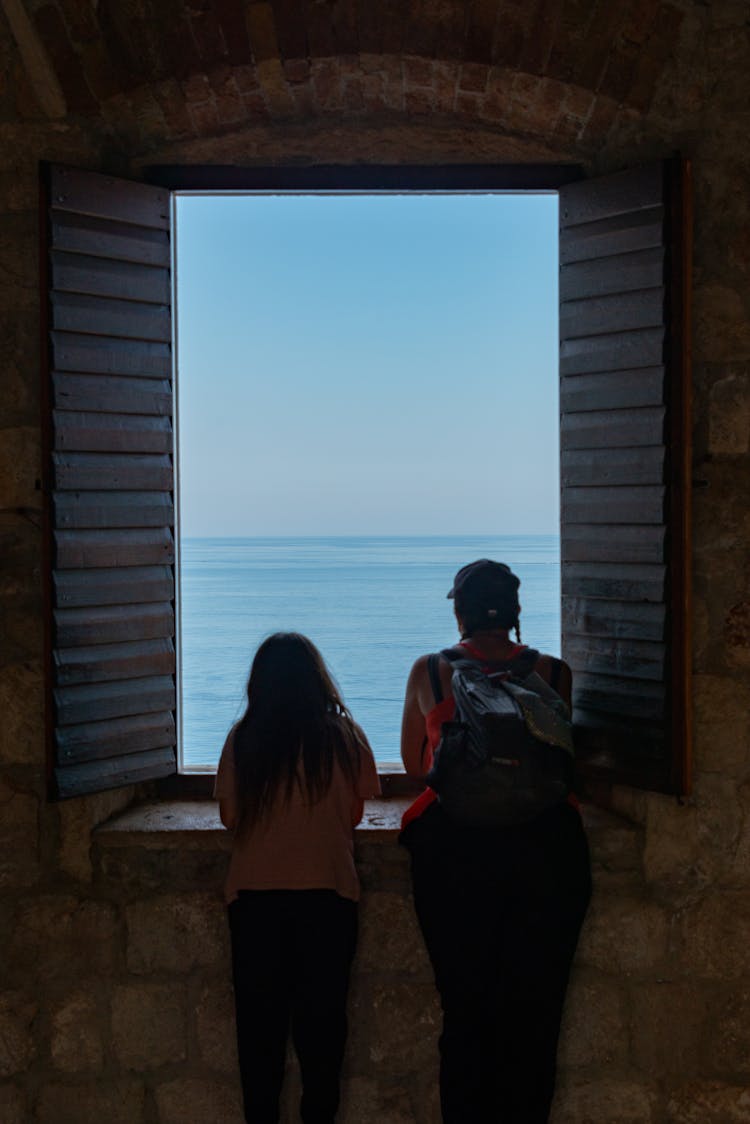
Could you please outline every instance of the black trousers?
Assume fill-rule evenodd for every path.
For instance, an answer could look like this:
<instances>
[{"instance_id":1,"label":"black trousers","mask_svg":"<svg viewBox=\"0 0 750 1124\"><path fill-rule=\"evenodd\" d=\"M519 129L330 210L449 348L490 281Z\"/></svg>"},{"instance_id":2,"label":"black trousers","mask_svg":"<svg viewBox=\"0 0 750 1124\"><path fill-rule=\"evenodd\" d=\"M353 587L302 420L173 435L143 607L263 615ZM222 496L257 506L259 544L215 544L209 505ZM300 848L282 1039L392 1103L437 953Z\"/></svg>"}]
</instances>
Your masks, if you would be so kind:
<instances>
[{"instance_id":1,"label":"black trousers","mask_svg":"<svg viewBox=\"0 0 750 1124\"><path fill-rule=\"evenodd\" d=\"M437 803L405 829L401 839L411 852L415 905L442 1002L443 1030L440 1042L440 1089L443 1124L547 1124L554 1091L558 1036L570 967L591 893L588 846L578 812L566 803L530 823L491 832L453 826Z\"/></svg>"},{"instance_id":2,"label":"black trousers","mask_svg":"<svg viewBox=\"0 0 750 1124\"><path fill-rule=\"evenodd\" d=\"M243 891L228 909L232 951L238 1050L246 1121L250 1124L275 1124L279 1119L279 1099L283 1081L287 1042L290 1031L300 1066L302 1081L301 1119L307 1124L333 1124L339 1101L339 1084L347 1031L346 1006L350 969L357 940L357 904L329 890L277 890L269 891Z\"/></svg>"}]
</instances>

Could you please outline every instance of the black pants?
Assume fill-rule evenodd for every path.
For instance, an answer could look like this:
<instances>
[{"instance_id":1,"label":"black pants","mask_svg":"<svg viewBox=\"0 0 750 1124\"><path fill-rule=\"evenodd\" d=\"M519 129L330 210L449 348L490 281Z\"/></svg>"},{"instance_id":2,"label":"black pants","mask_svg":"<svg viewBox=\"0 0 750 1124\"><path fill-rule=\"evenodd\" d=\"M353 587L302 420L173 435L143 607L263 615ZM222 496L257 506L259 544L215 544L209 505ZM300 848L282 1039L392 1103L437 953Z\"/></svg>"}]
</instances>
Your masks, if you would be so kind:
<instances>
[{"instance_id":1,"label":"black pants","mask_svg":"<svg viewBox=\"0 0 750 1124\"><path fill-rule=\"evenodd\" d=\"M301 1118L307 1124L333 1124L339 1101L339 1082L347 1032L346 1005L350 968L357 940L357 905L330 890L244 891L228 908L231 939L239 1059L246 1121L250 1124L275 1124L279 1119L279 1099L283 1080L287 1041L290 1029L302 1076Z\"/></svg>"},{"instance_id":2,"label":"black pants","mask_svg":"<svg viewBox=\"0 0 750 1124\"><path fill-rule=\"evenodd\" d=\"M443 1124L547 1124L554 1091L558 1035L569 972L591 891L588 847L577 810L566 804L525 825L494 831L469 830L452 825L436 803L401 835L411 852L415 905L443 1006L440 1083Z\"/></svg>"}]
</instances>

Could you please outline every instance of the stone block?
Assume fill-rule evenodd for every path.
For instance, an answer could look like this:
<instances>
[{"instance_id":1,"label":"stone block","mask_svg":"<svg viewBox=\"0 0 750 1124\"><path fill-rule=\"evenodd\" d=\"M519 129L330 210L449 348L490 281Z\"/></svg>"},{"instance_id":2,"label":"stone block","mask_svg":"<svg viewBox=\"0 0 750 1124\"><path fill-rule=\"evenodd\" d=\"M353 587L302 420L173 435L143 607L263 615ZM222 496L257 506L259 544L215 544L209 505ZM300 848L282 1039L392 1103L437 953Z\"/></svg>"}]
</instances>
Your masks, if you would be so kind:
<instances>
[{"instance_id":1,"label":"stone block","mask_svg":"<svg viewBox=\"0 0 750 1124\"><path fill-rule=\"evenodd\" d=\"M19 1088L12 1085L0 1085L0 1119L5 1124L27 1124L30 1118L27 1114L26 1099L24 1092Z\"/></svg>"},{"instance_id":2,"label":"stone block","mask_svg":"<svg viewBox=\"0 0 750 1124\"><path fill-rule=\"evenodd\" d=\"M144 1089L142 1083L135 1079L125 1079L99 1080L94 1084L51 1083L43 1086L38 1099L35 1120L35 1124L124 1124L139 1124L144 1118Z\"/></svg>"},{"instance_id":3,"label":"stone block","mask_svg":"<svg viewBox=\"0 0 750 1124\"><path fill-rule=\"evenodd\" d=\"M58 862L61 870L72 877L90 883L92 876L91 847L91 833L96 826L123 809L132 801L134 789L130 786L107 792L99 793L85 799L61 802L58 807L59 825L59 843Z\"/></svg>"},{"instance_id":4,"label":"stone block","mask_svg":"<svg viewBox=\"0 0 750 1124\"><path fill-rule=\"evenodd\" d=\"M409 981L389 983L379 981L369 990L356 988L350 1010L350 1041L351 1055L358 1071L365 1066L376 1073L403 1074L436 1064L437 1056L437 1038L441 1028L442 1018L438 998L433 984Z\"/></svg>"},{"instance_id":5,"label":"stone block","mask_svg":"<svg viewBox=\"0 0 750 1124\"><path fill-rule=\"evenodd\" d=\"M706 1056L712 1072L718 1076L725 1075L735 1077L745 1075L746 1083L750 1088L750 986L743 985L727 992L717 989L712 991L710 1030L706 1045Z\"/></svg>"},{"instance_id":6,"label":"stone block","mask_svg":"<svg viewBox=\"0 0 750 1124\"><path fill-rule=\"evenodd\" d=\"M0 760L3 764L42 765L44 758L44 699L43 672L40 662L29 661L18 664L13 664L0 668L0 713L4 717L0 727Z\"/></svg>"},{"instance_id":7,"label":"stone block","mask_svg":"<svg viewBox=\"0 0 750 1124\"><path fill-rule=\"evenodd\" d=\"M159 1124L186 1124L186 1107L189 1106L189 1124L243 1124L244 1120L241 1104L239 1081L225 1084L196 1079L180 1079L159 1085L155 1091Z\"/></svg>"},{"instance_id":8,"label":"stone block","mask_svg":"<svg viewBox=\"0 0 750 1124\"><path fill-rule=\"evenodd\" d=\"M710 989L692 982L657 980L633 989L631 994L633 1029L632 1060L639 1069L660 1079L701 1071L704 1067L704 1034L707 1030L710 1002Z\"/></svg>"},{"instance_id":9,"label":"stone block","mask_svg":"<svg viewBox=\"0 0 750 1124\"><path fill-rule=\"evenodd\" d=\"M25 888L37 881L39 874L38 836L38 820L39 800L34 794L17 790L7 779L0 777L0 891L15 888Z\"/></svg>"},{"instance_id":10,"label":"stone block","mask_svg":"<svg viewBox=\"0 0 750 1124\"><path fill-rule=\"evenodd\" d=\"M411 1104L411 1098L402 1085L395 1086L364 1077L355 1077L342 1082L342 1098L340 1110L337 1119L342 1124L413 1124L415 1118Z\"/></svg>"},{"instance_id":11,"label":"stone block","mask_svg":"<svg viewBox=\"0 0 750 1124\"><path fill-rule=\"evenodd\" d=\"M186 1056L186 1008L184 991L181 983L155 984L136 983L116 987L112 999L112 1039L115 1055L123 1068L135 1070L150 1070L166 1064L182 1061Z\"/></svg>"},{"instance_id":12,"label":"stone block","mask_svg":"<svg viewBox=\"0 0 750 1124\"><path fill-rule=\"evenodd\" d=\"M411 899L395 893L375 892L364 896L361 903L359 939L356 962L359 971L405 971L423 974L431 978L431 969Z\"/></svg>"},{"instance_id":13,"label":"stone block","mask_svg":"<svg viewBox=\"0 0 750 1124\"><path fill-rule=\"evenodd\" d=\"M670 1124L746 1124L750 1119L750 1089L745 1085L723 1084L716 1082L696 1082L685 1085L671 1095L667 1107L666 1121Z\"/></svg>"},{"instance_id":14,"label":"stone block","mask_svg":"<svg viewBox=\"0 0 750 1124\"><path fill-rule=\"evenodd\" d=\"M750 975L750 894L746 892L714 892L680 915L676 949L681 964L692 976L715 980L720 979L739 979Z\"/></svg>"},{"instance_id":15,"label":"stone block","mask_svg":"<svg viewBox=\"0 0 750 1124\"><path fill-rule=\"evenodd\" d=\"M750 689L742 676L735 677L697 674L693 678L694 733L695 743L695 765L700 769L732 776L745 769L750 758Z\"/></svg>"},{"instance_id":16,"label":"stone block","mask_svg":"<svg viewBox=\"0 0 750 1124\"><path fill-rule=\"evenodd\" d=\"M646 972L663 962L667 954L669 929L666 911L648 899L631 893L617 897L606 895L594 895L579 942L578 960L582 964L629 976L635 973Z\"/></svg>"},{"instance_id":17,"label":"stone block","mask_svg":"<svg viewBox=\"0 0 750 1124\"><path fill-rule=\"evenodd\" d=\"M722 362L735 362L750 359L750 323L746 314L742 294L727 284L711 282L697 285L694 290L694 357L695 361Z\"/></svg>"},{"instance_id":18,"label":"stone block","mask_svg":"<svg viewBox=\"0 0 750 1124\"><path fill-rule=\"evenodd\" d=\"M229 961L228 938L225 914L220 902L214 896L202 895L170 895L134 903L126 909L127 932L127 962L129 970L138 974L163 971L188 972L195 968L213 967Z\"/></svg>"},{"instance_id":19,"label":"stone block","mask_svg":"<svg viewBox=\"0 0 750 1124\"><path fill-rule=\"evenodd\" d=\"M65 979L111 973L119 959L119 933L116 910L109 903L78 899L70 895L41 895L35 899L22 902L18 909L8 957L13 967L42 979Z\"/></svg>"},{"instance_id":20,"label":"stone block","mask_svg":"<svg viewBox=\"0 0 750 1124\"><path fill-rule=\"evenodd\" d=\"M561 1033L559 1052L559 1065L564 1068L622 1065L627 1061L629 1050L629 1024L626 999L623 987L609 977L589 971L580 971L573 974L568 991Z\"/></svg>"},{"instance_id":21,"label":"stone block","mask_svg":"<svg viewBox=\"0 0 750 1124\"><path fill-rule=\"evenodd\" d=\"M102 1069L104 1054L102 1028L99 1008L94 991L77 991L69 996L54 1010L51 1021L51 1054L54 1067L62 1072L73 1073Z\"/></svg>"},{"instance_id":22,"label":"stone block","mask_svg":"<svg viewBox=\"0 0 750 1124\"><path fill-rule=\"evenodd\" d=\"M199 1053L203 1062L212 1069L222 1072L237 1074L238 1070L233 989L227 982L217 981L214 987L203 988L195 1005L194 1014Z\"/></svg>"},{"instance_id":23,"label":"stone block","mask_svg":"<svg viewBox=\"0 0 750 1124\"><path fill-rule=\"evenodd\" d=\"M0 1077L6 1078L24 1072L36 1056L36 1050L32 1025L37 1010L37 1004L29 995L19 991L0 993Z\"/></svg>"},{"instance_id":24,"label":"stone block","mask_svg":"<svg viewBox=\"0 0 750 1124\"><path fill-rule=\"evenodd\" d=\"M750 374L745 370L738 370L715 382L710 391L709 420L709 451L715 455L735 455L746 454L750 449Z\"/></svg>"},{"instance_id":25,"label":"stone block","mask_svg":"<svg viewBox=\"0 0 750 1124\"><path fill-rule=\"evenodd\" d=\"M35 483L39 479L41 462L40 449L40 436L37 428L28 425L0 430L0 508L10 508L23 507L35 509L39 507L40 496Z\"/></svg>"},{"instance_id":26,"label":"stone block","mask_svg":"<svg viewBox=\"0 0 750 1124\"><path fill-rule=\"evenodd\" d=\"M657 1124L653 1092L643 1083L637 1080L605 1078L578 1083L574 1081L560 1082L550 1118L550 1124Z\"/></svg>"}]
</instances>

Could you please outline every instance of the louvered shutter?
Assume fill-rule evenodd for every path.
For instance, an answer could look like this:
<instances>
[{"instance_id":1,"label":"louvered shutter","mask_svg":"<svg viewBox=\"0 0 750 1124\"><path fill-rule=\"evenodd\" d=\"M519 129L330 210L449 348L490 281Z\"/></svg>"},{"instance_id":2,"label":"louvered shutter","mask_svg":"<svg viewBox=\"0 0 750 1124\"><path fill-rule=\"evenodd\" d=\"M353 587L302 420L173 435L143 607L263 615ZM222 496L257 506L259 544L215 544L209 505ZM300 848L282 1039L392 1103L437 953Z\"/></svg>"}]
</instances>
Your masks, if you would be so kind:
<instances>
[{"instance_id":1,"label":"louvered shutter","mask_svg":"<svg viewBox=\"0 0 750 1124\"><path fill-rule=\"evenodd\" d=\"M66 797L166 775L175 771L175 702L173 480L170 249L170 199L166 190L57 166L45 168L48 370L45 376L46 413L49 420L47 477L51 577L49 619L51 794Z\"/></svg>"},{"instance_id":2,"label":"louvered shutter","mask_svg":"<svg viewBox=\"0 0 750 1124\"><path fill-rule=\"evenodd\" d=\"M670 162L565 186L560 193L561 515L563 655L573 669L578 754L585 774L663 791L684 792L689 785L689 605L689 384L686 304L688 265L687 168L678 161Z\"/></svg>"}]
</instances>

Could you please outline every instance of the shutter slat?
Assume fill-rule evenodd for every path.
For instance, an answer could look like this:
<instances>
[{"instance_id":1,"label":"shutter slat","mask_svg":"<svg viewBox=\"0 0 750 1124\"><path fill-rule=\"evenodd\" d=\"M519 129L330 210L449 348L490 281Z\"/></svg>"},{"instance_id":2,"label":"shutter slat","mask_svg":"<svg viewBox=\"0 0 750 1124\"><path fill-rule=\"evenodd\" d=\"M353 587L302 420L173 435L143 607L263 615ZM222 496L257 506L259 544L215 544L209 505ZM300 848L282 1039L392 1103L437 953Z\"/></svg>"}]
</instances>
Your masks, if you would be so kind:
<instances>
[{"instance_id":1,"label":"shutter slat","mask_svg":"<svg viewBox=\"0 0 750 1124\"><path fill-rule=\"evenodd\" d=\"M59 720L62 725L79 724L86 722L166 710L175 710L175 689L173 677L168 675L101 683L58 687L54 692Z\"/></svg>"},{"instance_id":2,"label":"shutter slat","mask_svg":"<svg viewBox=\"0 0 750 1124\"><path fill-rule=\"evenodd\" d=\"M56 291L83 294L164 305L168 304L170 299L170 278L167 270L104 258L56 252L51 255L52 279Z\"/></svg>"},{"instance_id":3,"label":"shutter slat","mask_svg":"<svg viewBox=\"0 0 750 1124\"><path fill-rule=\"evenodd\" d=\"M663 486L589 487L565 487L562 492L561 513L565 522L571 524L628 524L632 525L651 524L664 524L666 490Z\"/></svg>"},{"instance_id":4,"label":"shutter slat","mask_svg":"<svg viewBox=\"0 0 750 1124\"><path fill-rule=\"evenodd\" d=\"M57 796L62 799L94 793L103 789L131 785L169 775L175 772L174 749L169 747L140 753L130 753L121 757L114 757L85 764L67 765L54 771Z\"/></svg>"},{"instance_id":5,"label":"shutter slat","mask_svg":"<svg viewBox=\"0 0 750 1124\"><path fill-rule=\"evenodd\" d=\"M663 287L571 301L562 304L560 308L560 319L561 331L568 340L656 326L660 327L663 321L664 298L665 294Z\"/></svg>"},{"instance_id":6,"label":"shutter slat","mask_svg":"<svg viewBox=\"0 0 750 1124\"><path fill-rule=\"evenodd\" d=\"M170 202L168 191L55 166L48 174L48 310L50 430L48 475L50 484L48 550L53 560L49 665L52 673L50 700L54 728L51 769L58 797L69 796L163 775L175 771L174 517L172 412Z\"/></svg>"},{"instance_id":7,"label":"shutter slat","mask_svg":"<svg viewBox=\"0 0 750 1124\"><path fill-rule=\"evenodd\" d=\"M96 644L89 647L59 648L56 653L57 683L62 687L77 684L92 683L139 678L156 675L172 675L175 670L175 651L170 637L115 644Z\"/></svg>"},{"instance_id":8,"label":"shutter slat","mask_svg":"<svg viewBox=\"0 0 750 1124\"><path fill-rule=\"evenodd\" d=\"M58 730L56 738L57 760L62 765L108 758L155 749L161 749L174 745L175 735L174 715L169 710L150 714L62 727Z\"/></svg>"},{"instance_id":9,"label":"shutter slat","mask_svg":"<svg viewBox=\"0 0 750 1124\"><path fill-rule=\"evenodd\" d=\"M172 371L171 348L167 343L118 338L103 339L93 335L83 335L70 332L51 332L51 366L61 371L134 376L142 378L170 378Z\"/></svg>"},{"instance_id":10,"label":"shutter slat","mask_svg":"<svg viewBox=\"0 0 750 1124\"><path fill-rule=\"evenodd\" d=\"M52 299L52 326L54 330L110 337L169 343L171 337L171 321L168 306L157 305L70 293L54 293Z\"/></svg>"},{"instance_id":11,"label":"shutter slat","mask_svg":"<svg viewBox=\"0 0 750 1124\"><path fill-rule=\"evenodd\" d=\"M110 413L171 416L173 407L171 384L168 380L162 380L78 374L63 372L52 372L54 406L59 410L66 410L84 413Z\"/></svg>"},{"instance_id":12,"label":"shutter slat","mask_svg":"<svg viewBox=\"0 0 750 1124\"><path fill-rule=\"evenodd\" d=\"M567 529L561 552L561 562L590 562L663 563L665 559L665 548L666 532L663 524L654 526L646 525L635 527L628 525L600 525L592 526L585 524L570 524Z\"/></svg>"},{"instance_id":13,"label":"shutter slat","mask_svg":"<svg viewBox=\"0 0 750 1124\"><path fill-rule=\"evenodd\" d=\"M634 449L619 447L566 450L561 459L561 484L563 488L570 486L633 485L654 484L664 480L665 451L662 445Z\"/></svg>"},{"instance_id":14,"label":"shutter slat","mask_svg":"<svg viewBox=\"0 0 750 1124\"><path fill-rule=\"evenodd\" d=\"M661 406L664 400L664 367L654 367L629 371L603 372L561 378L560 403L563 413L602 410L616 410L625 408Z\"/></svg>"},{"instance_id":15,"label":"shutter slat","mask_svg":"<svg viewBox=\"0 0 750 1124\"><path fill-rule=\"evenodd\" d=\"M58 165L50 168L50 207L53 212L66 211L77 215L108 219L168 231L170 226L170 195L169 190Z\"/></svg>"},{"instance_id":16,"label":"shutter slat","mask_svg":"<svg viewBox=\"0 0 750 1124\"><path fill-rule=\"evenodd\" d=\"M89 606L96 607L161 602L174 597L174 577L171 566L159 566L135 566L123 569L77 570L57 570L53 575L53 588L56 608L71 608Z\"/></svg>"},{"instance_id":17,"label":"shutter slat","mask_svg":"<svg viewBox=\"0 0 750 1124\"><path fill-rule=\"evenodd\" d=\"M169 601L156 603L56 609L54 613L55 641L59 647L81 646L122 642L130 640L173 637L175 626L174 612Z\"/></svg>"},{"instance_id":18,"label":"shutter slat","mask_svg":"<svg viewBox=\"0 0 750 1124\"><path fill-rule=\"evenodd\" d=\"M63 212L53 212L50 225L52 241L57 250L70 254L78 254L164 268L170 268L170 240L166 231Z\"/></svg>"},{"instance_id":19,"label":"shutter slat","mask_svg":"<svg viewBox=\"0 0 750 1124\"><path fill-rule=\"evenodd\" d=\"M628 410L624 409L589 411L581 413L570 412L563 415L561 423L561 439L564 451L597 448L636 448L646 446L663 446L666 409L662 406Z\"/></svg>"},{"instance_id":20,"label":"shutter slat","mask_svg":"<svg viewBox=\"0 0 750 1124\"><path fill-rule=\"evenodd\" d=\"M687 354L681 305L688 288L682 283L682 165L667 163L564 186L560 194L561 551L562 653L574 672L573 704L577 749L586 775L670 791L685 791L687 772L687 667L684 597L673 604L678 589L686 590L686 537L676 481L686 494L690 425L682 406Z\"/></svg>"},{"instance_id":21,"label":"shutter slat","mask_svg":"<svg viewBox=\"0 0 750 1124\"><path fill-rule=\"evenodd\" d=\"M56 566L58 570L106 567L117 568L150 565L173 564L175 555L173 537L169 528L159 528L57 531L54 535L56 554Z\"/></svg>"},{"instance_id":22,"label":"shutter slat","mask_svg":"<svg viewBox=\"0 0 750 1124\"><path fill-rule=\"evenodd\" d=\"M666 335L663 328L648 327L639 330L561 340L560 361L561 375L568 375L633 369L639 366L648 367L660 366L664 361Z\"/></svg>"},{"instance_id":23,"label":"shutter slat","mask_svg":"<svg viewBox=\"0 0 750 1124\"><path fill-rule=\"evenodd\" d=\"M83 528L111 528L170 527L174 525L174 511L171 496L163 492L59 492L54 499L54 507L58 526L62 529Z\"/></svg>"},{"instance_id":24,"label":"shutter slat","mask_svg":"<svg viewBox=\"0 0 750 1124\"><path fill-rule=\"evenodd\" d=\"M567 649L567 659L574 673L583 672L617 675L632 679L653 680L659 682L663 680L665 665L665 646L663 642L636 641L631 639L612 642L609 638L583 637L569 638Z\"/></svg>"},{"instance_id":25,"label":"shutter slat","mask_svg":"<svg viewBox=\"0 0 750 1124\"><path fill-rule=\"evenodd\" d=\"M72 411L54 411L53 418L55 429L55 449L63 451L69 450L94 452L169 453L172 448L172 429L169 417L160 417L134 414L88 413Z\"/></svg>"},{"instance_id":26,"label":"shutter slat","mask_svg":"<svg viewBox=\"0 0 750 1124\"><path fill-rule=\"evenodd\" d=\"M658 288L664 282L664 256L660 244L649 249L561 265L559 278L560 300L566 302L586 297L600 298L605 295Z\"/></svg>"},{"instance_id":27,"label":"shutter slat","mask_svg":"<svg viewBox=\"0 0 750 1124\"><path fill-rule=\"evenodd\" d=\"M53 486L59 490L88 490L113 489L154 491L171 489L173 476L171 456L156 456L127 454L121 455L113 454L109 456L85 453L57 453L52 456Z\"/></svg>"},{"instance_id":28,"label":"shutter slat","mask_svg":"<svg viewBox=\"0 0 750 1124\"><path fill-rule=\"evenodd\" d=\"M665 638L666 606L662 603L655 603L608 600L578 596L565 595L562 600L562 622L564 634L568 637L576 636L609 638L613 641L624 639L661 641Z\"/></svg>"},{"instance_id":29,"label":"shutter slat","mask_svg":"<svg viewBox=\"0 0 750 1124\"><path fill-rule=\"evenodd\" d=\"M561 570L564 596L601 598L612 600L664 602L666 566L653 564L607 563L600 564L588 561L563 563Z\"/></svg>"}]
</instances>

